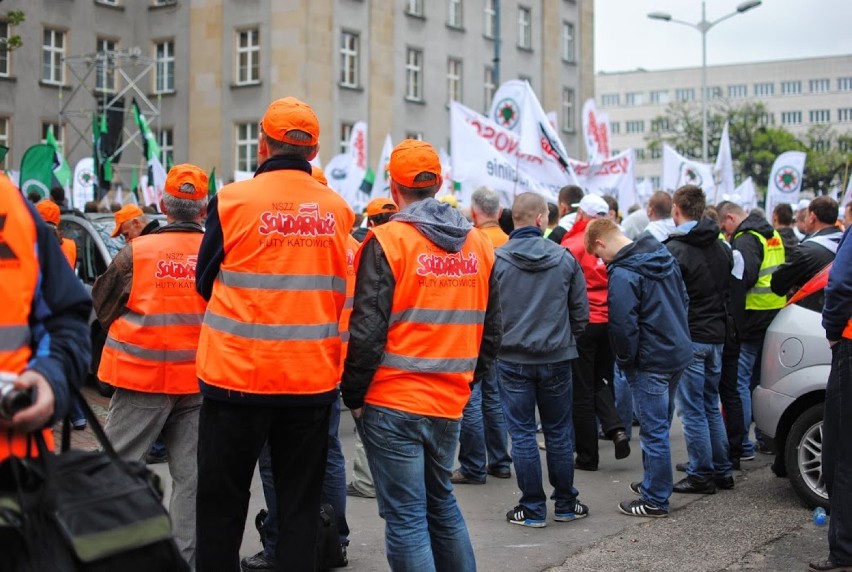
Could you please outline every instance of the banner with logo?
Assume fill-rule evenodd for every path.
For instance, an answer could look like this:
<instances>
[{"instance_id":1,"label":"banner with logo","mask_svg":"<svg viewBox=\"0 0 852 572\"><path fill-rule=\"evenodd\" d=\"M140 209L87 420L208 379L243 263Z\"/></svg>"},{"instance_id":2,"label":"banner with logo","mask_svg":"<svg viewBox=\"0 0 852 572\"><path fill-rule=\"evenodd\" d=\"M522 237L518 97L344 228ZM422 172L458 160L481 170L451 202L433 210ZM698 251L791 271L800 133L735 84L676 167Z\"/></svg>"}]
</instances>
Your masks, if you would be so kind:
<instances>
[{"instance_id":1,"label":"banner with logo","mask_svg":"<svg viewBox=\"0 0 852 572\"><path fill-rule=\"evenodd\" d=\"M731 150L728 127L728 123L726 120L720 140L719 148L714 168L714 181L716 185L716 190L713 199L713 203L717 204L723 194L733 194L735 190L732 155ZM710 198L708 195L708 202Z\"/></svg>"},{"instance_id":2,"label":"banner with logo","mask_svg":"<svg viewBox=\"0 0 852 572\"><path fill-rule=\"evenodd\" d=\"M75 167L73 177L73 190L71 194L72 205L76 208L82 210L87 202L95 199L95 188L96 182L94 157L86 157L77 162Z\"/></svg>"},{"instance_id":3,"label":"banner with logo","mask_svg":"<svg viewBox=\"0 0 852 572\"><path fill-rule=\"evenodd\" d=\"M450 102L452 179L460 186L457 196L462 206L469 206L471 192L480 186L487 186L500 194L502 206L511 206L516 195L525 192L537 192L552 202L556 202L559 188L573 181L555 157L542 149L547 143L543 140L539 141L542 157L521 152L521 137L458 102Z\"/></svg>"},{"instance_id":4,"label":"banner with logo","mask_svg":"<svg viewBox=\"0 0 852 572\"><path fill-rule=\"evenodd\" d=\"M390 134L387 134L379 157L375 171L375 178L372 193L373 197L391 197L390 184L390 180L386 166L390 160L390 156L393 150L392 140Z\"/></svg>"},{"instance_id":5,"label":"banner with logo","mask_svg":"<svg viewBox=\"0 0 852 572\"><path fill-rule=\"evenodd\" d=\"M33 192L38 193L42 199L49 197L54 177L54 169L55 152L54 147L48 144L38 144L30 147L25 151L20 166L20 190L26 196Z\"/></svg>"},{"instance_id":6,"label":"banner with logo","mask_svg":"<svg viewBox=\"0 0 852 572\"><path fill-rule=\"evenodd\" d=\"M662 190L671 194L681 186L689 184L701 187L707 197L715 197L715 188L712 165L693 160L681 155L669 146L663 144L663 165Z\"/></svg>"},{"instance_id":7,"label":"banner with logo","mask_svg":"<svg viewBox=\"0 0 852 572\"><path fill-rule=\"evenodd\" d=\"M347 152L336 156L331 159L324 170L330 187L343 197L356 212L360 212L370 200L370 195L361 190L361 186L367 172L367 126L365 122L359 121L352 128Z\"/></svg>"},{"instance_id":8,"label":"banner with logo","mask_svg":"<svg viewBox=\"0 0 852 572\"><path fill-rule=\"evenodd\" d=\"M635 154L633 149L629 149L609 159L599 161L595 163L585 163L571 159L569 161L579 184L587 194L593 194L601 196L612 196L617 200L620 210L625 212L631 206L638 202L635 179Z\"/></svg>"},{"instance_id":9,"label":"banner with logo","mask_svg":"<svg viewBox=\"0 0 852 572\"><path fill-rule=\"evenodd\" d=\"M768 181L765 208L767 216L771 216L775 206L782 203L787 203L793 205L797 204L802 185L806 156L806 152L796 151L787 151L778 156L773 164Z\"/></svg>"},{"instance_id":10,"label":"banner with logo","mask_svg":"<svg viewBox=\"0 0 852 572\"><path fill-rule=\"evenodd\" d=\"M587 163L593 163L599 160L608 159L610 156L610 148L609 125L608 119L604 114L597 114L594 98L590 98L585 102L582 112L582 124L584 137L587 153Z\"/></svg>"}]
</instances>

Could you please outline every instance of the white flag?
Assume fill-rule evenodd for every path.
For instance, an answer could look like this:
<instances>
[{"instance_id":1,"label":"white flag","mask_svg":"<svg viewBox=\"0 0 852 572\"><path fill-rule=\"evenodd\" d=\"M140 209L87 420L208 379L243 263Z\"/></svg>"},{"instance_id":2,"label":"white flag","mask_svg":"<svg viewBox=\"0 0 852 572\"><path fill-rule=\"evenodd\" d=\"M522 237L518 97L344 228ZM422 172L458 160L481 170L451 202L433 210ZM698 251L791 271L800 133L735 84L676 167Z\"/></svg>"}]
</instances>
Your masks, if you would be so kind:
<instances>
[{"instance_id":1,"label":"white flag","mask_svg":"<svg viewBox=\"0 0 852 572\"><path fill-rule=\"evenodd\" d=\"M596 113L595 100L591 98L584 103L582 114L582 123L584 136L587 152L587 163L594 163L599 160L606 159L610 157L609 134L609 128L608 117L604 114Z\"/></svg>"},{"instance_id":2,"label":"white flag","mask_svg":"<svg viewBox=\"0 0 852 572\"><path fill-rule=\"evenodd\" d=\"M767 186L765 210L767 217L771 217L773 210L778 204L787 203L793 205L798 203L802 185L806 156L806 152L796 151L787 151L777 157L773 164Z\"/></svg>"},{"instance_id":3,"label":"white flag","mask_svg":"<svg viewBox=\"0 0 852 572\"><path fill-rule=\"evenodd\" d=\"M439 199L447 195L456 196L451 166L452 164L452 159L445 149L442 146L439 150L439 158L442 168L442 185L435 198Z\"/></svg>"},{"instance_id":4,"label":"white flag","mask_svg":"<svg viewBox=\"0 0 852 572\"><path fill-rule=\"evenodd\" d=\"M725 193L720 196L720 200L729 201L739 205L747 212L757 206L757 199L755 187L752 178L748 177L741 185L737 187L733 193ZM772 213L767 213L770 218Z\"/></svg>"},{"instance_id":5,"label":"white flag","mask_svg":"<svg viewBox=\"0 0 852 572\"><path fill-rule=\"evenodd\" d=\"M617 155L605 160L601 159L595 163L584 163L569 159L574 173L580 185L587 194L593 194L601 196L613 196L619 204L619 209L624 211L638 202L635 180L635 154L633 149L629 149Z\"/></svg>"},{"instance_id":6,"label":"white flag","mask_svg":"<svg viewBox=\"0 0 852 572\"><path fill-rule=\"evenodd\" d=\"M95 189L96 179L94 171L94 159L91 157L86 157L77 162L75 167L73 180L72 205L76 208L82 210L87 202L95 199Z\"/></svg>"},{"instance_id":7,"label":"white flag","mask_svg":"<svg viewBox=\"0 0 852 572\"><path fill-rule=\"evenodd\" d=\"M719 197L724 194L731 194L735 192L733 165L728 127L728 123L726 120L721 137L717 156L714 168L714 180L716 184L716 191L713 200L714 204L719 202Z\"/></svg>"},{"instance_id":8,"label":"white flag","mask_svg":"<svg viewBox=\"0 0 852 572\"><path fill-rule=\"evenodd\" d=\"M845 191L844 195L840 204L841 209L845 210L846 206L852 202L852 176L850 176Z\"/></svg>"},{"instance_id":9,"label":"white flag","mask_svg":"<svg viewBox=\"0 0 852 572\"><path fill-rule=\"evenodd\" d=\"M701 187L707 197L715 197L715 186L713 180L713 169L712 165L690 159L681 155L669 146L663 144L663 171L662 184L663 190L671 194L680 187L687 184Z\"/></svg>"},{"instance_id":10,"label":"white flag","mask_svg":"<svg viewBox=\"0 0 852 572\"><path fill-rule=\"evenodd\" d=\"M390 181L387 169L387 165L390 160L390 156L393 150L392 140L389 133L385 139L375 171L375 178L372 192L372 196L377 197L391 197L390 185Z\"/></svg>"},{"instance_id":11,"label":"white flag","mask_svg":"<svg viewBox=\"0 0 852 572\"><path fill-rule=\"evenodd\" d=\"M144 204L148 205L153 204L158 205L163 195L167 174L165 169L160 160L158 155L154 155L148 162L149 169L152 174L152 180L142 187Z\"/></svg>"},{"instance_id":12,"label":"white flag","mask_svg":"<svg viewBox=\"0 0 852 572\"><path fill-rule=\"evenodd\" d=\"M647 176L644 179L636 184L637 204L645 206L655 190L651 181Z\"/></svg>"},{"instance_id":13,"label":"white flag","mask_svg":"<svg viewBox=\"0 0 852 572\"><path fill-rule=\"evenodd\" d=\"M367 124L359 121L352 128L347 152L336 156L331 159L324 170L330 187L343 197L356 212L361 212L370 199L369 195L361 191L361 186L367 171Z\"/></svg>"}]
</instances>

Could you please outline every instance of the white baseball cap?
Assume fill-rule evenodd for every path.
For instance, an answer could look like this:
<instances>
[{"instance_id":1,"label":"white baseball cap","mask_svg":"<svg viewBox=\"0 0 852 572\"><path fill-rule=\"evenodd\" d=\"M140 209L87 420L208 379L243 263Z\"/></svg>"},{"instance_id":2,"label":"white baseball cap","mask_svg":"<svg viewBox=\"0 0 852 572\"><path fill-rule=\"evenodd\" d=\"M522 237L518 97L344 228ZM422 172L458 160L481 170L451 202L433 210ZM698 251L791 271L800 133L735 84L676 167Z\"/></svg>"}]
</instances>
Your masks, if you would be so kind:
<instances>
[{"instance_id":1,"label":"white baseball cap","mask_svg":"<svg viewBox=\"0 0 852 572\"><path fill-rule=\"evenodd\" d=\"M606 216L609 212L609 206L603 198L597 195L586 194L579 203L571 204L572 207L580 209L590 216Z\"/></svg>"},{"instance_id":2,"label":"white baseball cap","mask_svg":"<svg viewBox=\"0 0 852 572\"><path fill-rule=\"evenodd\" d=\"M806 209L809 207L811 200L809 199L801 199L798 203L796 207L797 212L799 210Z\"/></svg>"}]
</instances>

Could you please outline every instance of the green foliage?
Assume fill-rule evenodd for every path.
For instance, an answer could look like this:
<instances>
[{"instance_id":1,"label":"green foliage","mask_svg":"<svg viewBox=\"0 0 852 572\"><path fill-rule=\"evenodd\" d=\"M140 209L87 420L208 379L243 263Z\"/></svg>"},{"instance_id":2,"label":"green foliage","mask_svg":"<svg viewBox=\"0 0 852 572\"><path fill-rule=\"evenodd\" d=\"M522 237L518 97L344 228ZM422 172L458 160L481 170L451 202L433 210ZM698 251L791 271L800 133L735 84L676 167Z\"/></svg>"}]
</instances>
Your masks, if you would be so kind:
<instances>
[{"instance_id":1,"label":"green foliage","mask_svg":"<svg viewBox=\"0 0 852 572\"><path fill-rule=\"evenodd\" d=\"M4 39L0 39L0 52L9 52L21 47L24 44L20 35L14 34ZM8 10L4 19L10 26L14 26L19 25L25 21L25 13L21 10Z\"/></svg>"}]
</instances>

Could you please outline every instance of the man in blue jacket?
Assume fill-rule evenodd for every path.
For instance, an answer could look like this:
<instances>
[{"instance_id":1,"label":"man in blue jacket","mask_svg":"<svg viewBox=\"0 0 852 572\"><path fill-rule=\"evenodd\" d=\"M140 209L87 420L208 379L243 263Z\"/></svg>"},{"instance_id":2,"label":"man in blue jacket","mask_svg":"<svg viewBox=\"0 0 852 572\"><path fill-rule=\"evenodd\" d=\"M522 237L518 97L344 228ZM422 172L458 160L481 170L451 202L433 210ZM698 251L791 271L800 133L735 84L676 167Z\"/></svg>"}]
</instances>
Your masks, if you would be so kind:
<instances>
[{"instance_id":1,"label":"man in blue jacket","mask_svg":"<svg viewBox=\"0 0 852 572\"><path fill-rule=\"evenodd\" d=\"M642 482L631 483L630 488L641 499L619 503L618 509L626 515L644 517L666 517L669 511L669 500L673 486L669 433L671 421L670 400L682 373L692 360L691 343L687 321L688 298L678 263L660 242L648 234L642 235L634 242L627 238L610 219L597 219L587 227L585 242L587 252L603 259L607 264L609 279L609 323L613 353L632 390L635 410L642 428L640 442L643 454L644 478Z\"/></svg>"},{"instance_id":2,"label":"man in blue jacket","mask_svg":"<svg viewBox=\"0 0 852 572\"><path fill-rule=\"evenodd\" d=\"M512 208L512 216L515 228L506 244L497 249L493 272L499 284L500 303L503 314L503 336L497 364L503 408L512 444L512 457L521 494L518 505L507 513L508 523L535 528L546 527L547 499L542 484L541 463L536 441L535 409L537 404L544 433L549 480L554 487L552 498L555 502L554 521L569 522L589 515L589 508L577 500L578 492L574 487L572 403L572 361L578 357L576 338L588 324L589 314L584 275L577 261L565 249L542 237L549 216L545 199L534 193L523 193L516 198Z\"/></svg>"}]
</instances>

